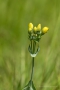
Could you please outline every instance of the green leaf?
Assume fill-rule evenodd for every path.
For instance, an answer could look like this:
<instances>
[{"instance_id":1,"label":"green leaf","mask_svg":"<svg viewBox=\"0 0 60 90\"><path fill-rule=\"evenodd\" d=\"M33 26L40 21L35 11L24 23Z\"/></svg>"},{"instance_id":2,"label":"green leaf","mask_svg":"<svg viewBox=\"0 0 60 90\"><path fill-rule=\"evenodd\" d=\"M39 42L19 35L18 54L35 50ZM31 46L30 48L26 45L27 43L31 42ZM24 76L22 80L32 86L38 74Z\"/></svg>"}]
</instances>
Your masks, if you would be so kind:
<instances>
[{"instance_id":1,"label":"green leaf","mask_svg":"<svg viewBox=\"0 0 60 90\"><path fill-rule=\"evenodd\" d=\"M31 57L36 57L36 56L38 53L40 49L39 45L34 53L32 53L32 50L30 45L29 44L28 50L30 53Z\"/></svg>"},{"instance_id":2,"label":"green leaf","mask_svg":"<svg viewBox=\"0 0 60 90\"><path fill-rule=\"evenodd\" d=\"M31 82L30 80L29 83L25 86L23 90L36 90L34 86L33 81Z\"/></svg>"}]
</instances>

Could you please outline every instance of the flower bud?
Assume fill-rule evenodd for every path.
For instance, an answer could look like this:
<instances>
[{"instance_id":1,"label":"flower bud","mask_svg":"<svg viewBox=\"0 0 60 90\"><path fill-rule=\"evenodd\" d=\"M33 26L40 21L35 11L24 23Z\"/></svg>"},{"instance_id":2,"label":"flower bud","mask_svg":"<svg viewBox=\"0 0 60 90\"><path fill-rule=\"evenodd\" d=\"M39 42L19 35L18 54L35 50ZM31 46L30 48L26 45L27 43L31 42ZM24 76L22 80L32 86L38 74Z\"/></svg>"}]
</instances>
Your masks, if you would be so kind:
<instances>
[{"instance_id":1,"label":"flower bud","mask_svg":"<svg viewBox=\"0 0 60 90\"><path fill-rule=\"evenodd\" d=\"M42 30L42 31L44 34L50 29L48 27L44 27Z\"/></svg>"},{"instance_id":2,"label":"flower bud","mask_svg":"<svg viewBox=\"0 0 60 90\"><path fill-rule=\"evenodd\" d=\"M40 31L41 27L41 24L38 24L37 29L37 31Z\"/></svg>"},{"instance_id":3,"label":"flower bud","mask_svg":"<svg viewBox=\"0 0 60 90\"><path fill-rule=\"evenodd\" d=\"M33 24L31 23L29 23L29 31L32 31L33 27Z\"/></svg>"},{"instance_id":4,"label":"flower bud","mask_svg":"<svg viewBox=\"0 0 60 90\"><path fill-rule=\"evenodd\" d=\"M37 31L37 27L35 25L34 29L35 33Z\"/></svg>"}]
</instances>

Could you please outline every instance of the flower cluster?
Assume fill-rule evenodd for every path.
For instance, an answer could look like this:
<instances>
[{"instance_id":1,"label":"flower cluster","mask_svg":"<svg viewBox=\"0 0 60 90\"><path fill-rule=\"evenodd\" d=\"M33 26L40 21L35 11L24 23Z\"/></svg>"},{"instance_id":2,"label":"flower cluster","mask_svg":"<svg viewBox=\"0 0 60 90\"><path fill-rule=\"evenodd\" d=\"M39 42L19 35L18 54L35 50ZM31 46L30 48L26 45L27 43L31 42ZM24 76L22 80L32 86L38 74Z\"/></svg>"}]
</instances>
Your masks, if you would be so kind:
<instances>
[{"instance_id":1,"label":"flower cluster","mask_svg":"<svg viewBox=\"0 0 60 90\"><path fill-rule=\"evenodd\" d=\"M50 29L47 27L43 27L41 30L41 24L38 24L37 28L35 25L34 27L32 23L29 23L29 27L28 31L29 35L29 39L32 40L39 41L42 35L43 35Z\"/></svg>"}]
</instances>

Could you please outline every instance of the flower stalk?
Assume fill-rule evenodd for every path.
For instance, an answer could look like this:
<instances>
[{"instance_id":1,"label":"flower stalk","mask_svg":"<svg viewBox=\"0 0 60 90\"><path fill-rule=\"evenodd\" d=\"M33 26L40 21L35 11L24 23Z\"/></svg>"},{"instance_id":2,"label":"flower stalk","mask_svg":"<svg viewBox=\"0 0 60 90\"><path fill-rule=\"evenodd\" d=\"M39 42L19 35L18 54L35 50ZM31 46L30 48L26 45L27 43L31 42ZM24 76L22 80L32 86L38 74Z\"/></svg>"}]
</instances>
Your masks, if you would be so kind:
<instances>
[{"instance_id":1,"label":"flower stalk","mask_svg":"<svg viewBox=\"0 0 60 90\"><path fill-rule=\"evenodd\" d=\"M41 24L38 24L37 28L35 25L34 27L32 23L29 23L28 37L30 41L29 48L28 46L28 51L29 51L32 58L32 66L31 77L29 82L25 87L23 90L36 90L33 83L33 79L32 81L33 77L34 65L34 60L40 49L39 44L39 42L43 34L44 36L45 32L46 34L48 30L48 27L43 27L43 29L41 29ZM38 43L38 47L37 45Z\"/></svg>"},{"instance_id":2,"label":"flower stalk","mask_svg":"<svg viewBox=\"0 0 60 90\"><path fill-rule=\"evenodd\" d=\"M34 57L32 57L32 66L31 77L31 85L32 83L33 74L34 68ZM31 41L31 47L34 54L35 48L34 41Z\"/></svg>"},{"instance_id":3,"label":"flower stalk","mask_svg":"<svg viewBox=\"0 0 60 90\"><path fill-rule=\"evenodd\" d=\"M31 78L31 85L32 83L33 74L34 68L34 57L32 57L32 67Z\"/></svg>"}]
</instances>

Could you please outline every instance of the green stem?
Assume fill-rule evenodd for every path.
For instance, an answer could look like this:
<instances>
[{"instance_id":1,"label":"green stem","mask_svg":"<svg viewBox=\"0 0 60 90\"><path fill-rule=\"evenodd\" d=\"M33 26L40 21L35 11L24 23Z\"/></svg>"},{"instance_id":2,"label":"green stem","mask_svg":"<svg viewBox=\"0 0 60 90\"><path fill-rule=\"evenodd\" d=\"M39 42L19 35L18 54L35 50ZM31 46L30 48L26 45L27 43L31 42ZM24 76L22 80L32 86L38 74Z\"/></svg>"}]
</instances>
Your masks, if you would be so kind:
<instances>
[{"instance_id":1,"label":"green stem","mask_svg":"<svg viewBox=\"0 0 60 90\"><path fill-rule=\"evenodd\" d=\"M34 68L34 57L32 57L32 66L31 77L31 85L32 83L33 74ZM31 46L33 54L34 54L35 49L35 45L34 41L31 41Z\"/></svg>"},{"instance_id":2,"label":"green stem","mask_svg":"<svg viewBox=\"0 0 60 90\"><path fill-rule=\"evenodd\" d=\"M34 56L32 59L32 67L31 78L31 83L32 81L33 76L34 64Z\"/></svg>"}]
</instances>

